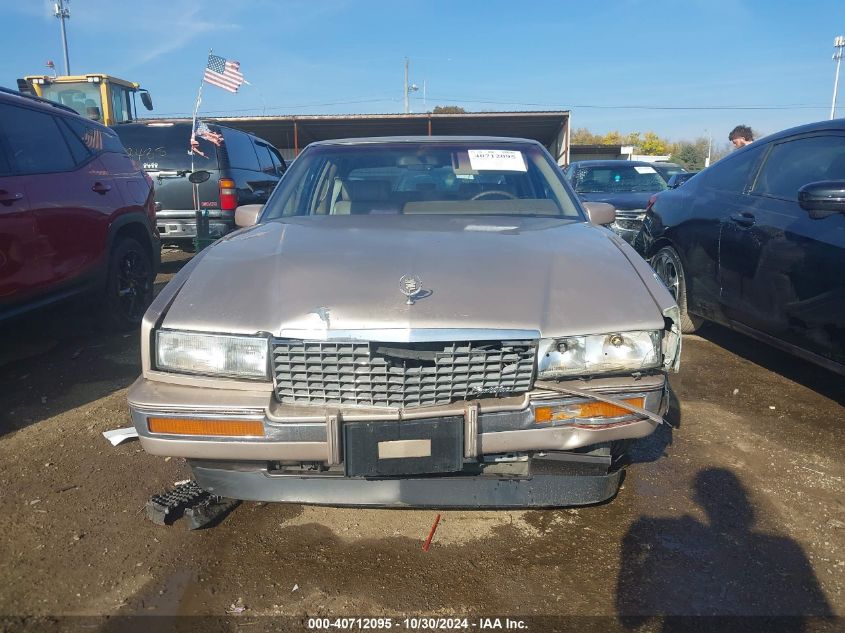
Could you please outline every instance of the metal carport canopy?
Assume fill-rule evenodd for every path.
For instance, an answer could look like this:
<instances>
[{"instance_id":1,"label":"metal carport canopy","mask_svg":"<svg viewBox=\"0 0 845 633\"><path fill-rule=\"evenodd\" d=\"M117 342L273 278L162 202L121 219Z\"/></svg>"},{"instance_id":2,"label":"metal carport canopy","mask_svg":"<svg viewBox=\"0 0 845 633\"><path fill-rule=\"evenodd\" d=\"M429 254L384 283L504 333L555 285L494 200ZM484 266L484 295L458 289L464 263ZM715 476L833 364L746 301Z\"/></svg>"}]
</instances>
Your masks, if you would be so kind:
<instances>
[{"instance_id":1,"label":"metal carport canopy","mask_svg":"<svg viewBox=\"0 0 845 633\"><path fill-rule=\"evenodd\" d=\"M559 163L568 162L569 111L522 112L488 112L457 114L371 114L349 115L301 115L238 117L203 117L207 120L250 132L270 142L289 158L312 142L332 139L383 136L438 135L489 136L517 137L537 140L547 147Z\"/></svg>"}]
</instances>

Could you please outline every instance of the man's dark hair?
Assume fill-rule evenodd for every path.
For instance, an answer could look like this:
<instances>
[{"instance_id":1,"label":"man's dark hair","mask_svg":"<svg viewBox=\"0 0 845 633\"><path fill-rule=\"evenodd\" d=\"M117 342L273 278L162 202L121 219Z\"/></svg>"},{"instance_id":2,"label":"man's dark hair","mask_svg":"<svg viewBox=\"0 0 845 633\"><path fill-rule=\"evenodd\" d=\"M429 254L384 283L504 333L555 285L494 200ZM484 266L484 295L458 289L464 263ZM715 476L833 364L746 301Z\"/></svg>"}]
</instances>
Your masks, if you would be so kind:
<instances>
[{"instance_id":1,"label":"man's dark hair","mask_svg":"<svg viewBox=\"0 0 845 633\"><path fill-rule=\"evenodd\" d=\"M730 132L729 137L729 141L732 141L736 138L743 138L751 143L754 139L752 129L745 125L738 125Z\"/></svg>"}]
</instances>

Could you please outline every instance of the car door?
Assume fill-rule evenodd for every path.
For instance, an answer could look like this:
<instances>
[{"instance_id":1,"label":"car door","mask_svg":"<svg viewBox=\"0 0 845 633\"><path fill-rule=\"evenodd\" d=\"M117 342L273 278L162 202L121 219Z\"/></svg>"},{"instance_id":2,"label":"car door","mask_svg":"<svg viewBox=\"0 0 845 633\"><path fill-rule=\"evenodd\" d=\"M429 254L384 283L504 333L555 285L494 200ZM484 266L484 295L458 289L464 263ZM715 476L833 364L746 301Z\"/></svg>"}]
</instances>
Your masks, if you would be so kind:
<instances>
[{"instance_id":1,"label":"car door","mask_svg":"<svg viewBox=\"0 0 845 633\"><path fill-rule=\"evenodd\" d=\"M722 235L723 302L726 315L733 321L778 339L841 363L845 361L845 215L835 214L815 220L798 204L798 190L807 183L825 180L845 180L845 135L833 132L822 132L784 139L770 144L760 171L753 183L740 215L725 223Z\"/></svg>"},{"instance_id":2,"label":"car door","mask_svg":"<svg viewBox=\"0 0 845 633\"><path fill-rule=\"evenodd\" d=\"M38 250L36 225L34 215L30 210L23 178L13 172L7 145L0 129L0 313L12 302L24 295L31 293L36 286L40 275L37 269L41 262L34 261L32 255ZM0 116L5 106L0 103Z\"/></svg>"},{"instance_id":3,"label":"car door","mask_svg":"<svg viewBox=\"0 0 845 633\"><path fill-rule=\"evenodd\" d=\"M746 203L748 183L759 162L764 147L758 145L729 156L716 163L698 178L683 187L661 193L654 203L655 213L659 215L663 225L661 229L680 255L683 264L687 292L688 310L705 318L719 321L723 319L720 303L721 284L719 264L721 228L728 217L741 211Z\"/></svg>"},{"instance_id":4,"label":"car door","mask_svg":"<svg viewBox=\"0 0 845 633\"><path fill-rule=\"evenodd\" d=\"M108 206L103 195L97 192L98 185L108 188L97 162L79 141L69 146L70 138L55 115L39 110L4 103L0 121L11 155L12 168L25 188L28 201L28 219L35 232L27 255L28 285L40 292L60 290L64 284L78 281L85 268L101 250L91 251L90 233L103 208Z\"/></svg>"}]
</instances>

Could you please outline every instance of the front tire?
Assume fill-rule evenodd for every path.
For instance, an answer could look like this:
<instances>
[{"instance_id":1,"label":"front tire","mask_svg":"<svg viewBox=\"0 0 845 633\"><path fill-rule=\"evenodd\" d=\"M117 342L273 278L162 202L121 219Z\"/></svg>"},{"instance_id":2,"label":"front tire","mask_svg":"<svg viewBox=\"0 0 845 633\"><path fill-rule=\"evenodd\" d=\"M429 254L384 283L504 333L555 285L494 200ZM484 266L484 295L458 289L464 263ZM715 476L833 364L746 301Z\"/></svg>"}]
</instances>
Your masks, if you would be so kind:
<instances>
[{"instance_id":1,"label":"front tire","mask_svg":"<svg viewBox=\"0 0 845 633\"><path fill-rule=\"evenodd\" d=\"M679 307L680 313L681 329L682 333L692 333L701 327L703 321L700 317L690 314L687 309L687 295L684 270L678 253L671 247L662 247L651 259L650 263L656 274L672 295Z\"/></svg>"},{"instance_id":2,"label":"front tire","mask_svg":"<svg viewBox=\"0 0 845 633\"><path fill-rule=\"evenodd\" d=\"M115 243L111 252L104 300L108 323L113 329L122 330L131 329L139 326L147 308L152 301L154 276L152 262L147 250L137 241L131 238L123 238Z\"/></svg>"}]
</instances>

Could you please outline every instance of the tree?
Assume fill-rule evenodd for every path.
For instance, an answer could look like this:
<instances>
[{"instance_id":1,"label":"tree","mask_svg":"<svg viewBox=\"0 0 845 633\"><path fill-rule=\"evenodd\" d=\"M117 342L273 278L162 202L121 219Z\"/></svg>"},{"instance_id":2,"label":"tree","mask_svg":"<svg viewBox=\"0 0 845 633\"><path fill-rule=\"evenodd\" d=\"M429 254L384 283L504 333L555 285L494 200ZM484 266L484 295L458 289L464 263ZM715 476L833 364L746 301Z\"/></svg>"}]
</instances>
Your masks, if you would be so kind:
<instances>
[{"instance_id":1,"label":"tree","mask_svg":"<svg viewBox=\"0 0 845 633\"><path fill-rule=\"evenodd\" d=\"M619 131L613 131L606 134L602 139L602 143L606 145L623 145L623 140L622 136Z\"/></svg>"},{"instance_id":2,"label":"tree","mask_svg":"<svg viewBox=\"0 0 845 633\"><path fill-rule=\"evenodd\" d=\"M601 144L602 141L601 137L592 133L587 128L576 128L571 134L571 138L570 140L571 144L580 145L592 145Z\"/></svg>"},{"instance_id":3,"label":"tree","mask_svg":"<svg viewBox=\"0 0 845 633\"><path fill-rule=\"evenodd\" d=\"M462 114L466 113L465 109L459 106L449 105L451 106L435 106L432 113L435 114Z\"/></svg>"},{"instance_id":4,"label":"tree","mask_svg":"<svg viewBox=\"0 0 845 633\"><path fill-rule=\"evenodd\" d=\"M691 143L687 141L683 141L676 143L672 149L671 156L672 160L690 171L697 171L703 169L707 153L706 138L703 149L698 143Z\"/></svg>"},{"instance_id":5,"label":"tree","mask_svg":"<svg viewBox=\"0 0 845 633\"><path fill-rule=\"evenodd\" d=\"M669 151L669 146L668 142L661 138L655 133L650 131L645 133L645 135L642 141L639 145L639 152L646 155L666 155Z\"/></svg>"}]
</instances>

